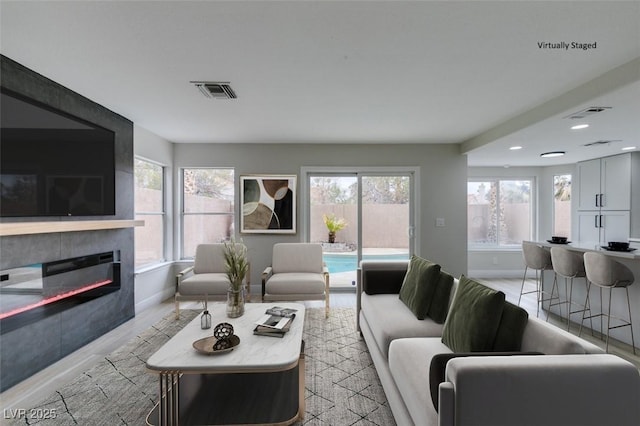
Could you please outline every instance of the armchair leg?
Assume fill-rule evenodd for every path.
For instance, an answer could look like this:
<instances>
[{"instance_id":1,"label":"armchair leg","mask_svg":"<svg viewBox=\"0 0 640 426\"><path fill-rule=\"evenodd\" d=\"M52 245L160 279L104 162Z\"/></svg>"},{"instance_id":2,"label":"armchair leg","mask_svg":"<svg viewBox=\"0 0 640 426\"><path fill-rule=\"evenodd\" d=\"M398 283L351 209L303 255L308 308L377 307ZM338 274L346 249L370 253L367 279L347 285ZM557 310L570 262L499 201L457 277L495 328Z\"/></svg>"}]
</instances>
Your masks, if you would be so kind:
<instances>
[{"instance_id":1,"label":"armchair leg","mask_svg":"<svg viewBox=\"0 0 640 426\"><path fill-rule=\"evenodd\" d=\"M329 318L330 306L330 279L328 274L326 274L325 277L325 318Z\"/></svg>"},{"instance_id":2,"label":"armchair leg","mask_svg":"<svg viewBox=\"0 0 640 426\"><path fill-rule=\"evenodd\" d=\"M180 319L180 312L179 310L180 308L179 302L176 298L175 301L175 319L178 320Z\"/></svg>"}]
</instances>

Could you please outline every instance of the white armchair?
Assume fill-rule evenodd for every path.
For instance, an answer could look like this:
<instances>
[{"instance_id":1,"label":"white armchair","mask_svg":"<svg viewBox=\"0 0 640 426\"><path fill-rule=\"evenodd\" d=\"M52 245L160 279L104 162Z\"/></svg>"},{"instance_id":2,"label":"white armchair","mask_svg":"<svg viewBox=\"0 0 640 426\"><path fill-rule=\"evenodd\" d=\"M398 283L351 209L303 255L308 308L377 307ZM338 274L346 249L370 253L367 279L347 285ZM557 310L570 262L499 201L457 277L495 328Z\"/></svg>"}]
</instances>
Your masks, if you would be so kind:
<instances>
[{"instance_id":1,"label":"white armchair","mask_svg":"<svg viewBox=\"0 0 640 426\"><path fill-rule=\"evenodd\" d=\"M221 301L227 299L227 291L231 285L226 274L223 243L218 243L214 244L201 244L197 246L196 251L194 265L185 269L176 275L175 311L176 318L179 318L179 305L180 301L204 301L205 297L209 300ZM245 297L248 301L250 297L250 269L246 275L245 281L246 287ZM238 246L243 244L236 243Z\"/></svg>"},{"instance_id":2,"label":"white armchair","mask_svg":"<svg viewBox=\"0 0 640 426\"><path fill-rule=\"evenodd\" d=\"M266 268L262 274L262 301L292 301L325 300L325 316L329 316L329 272L323 261L321 244L309 243L278 243L273 246L272 264Z\"/></svg>"}]
</instances>

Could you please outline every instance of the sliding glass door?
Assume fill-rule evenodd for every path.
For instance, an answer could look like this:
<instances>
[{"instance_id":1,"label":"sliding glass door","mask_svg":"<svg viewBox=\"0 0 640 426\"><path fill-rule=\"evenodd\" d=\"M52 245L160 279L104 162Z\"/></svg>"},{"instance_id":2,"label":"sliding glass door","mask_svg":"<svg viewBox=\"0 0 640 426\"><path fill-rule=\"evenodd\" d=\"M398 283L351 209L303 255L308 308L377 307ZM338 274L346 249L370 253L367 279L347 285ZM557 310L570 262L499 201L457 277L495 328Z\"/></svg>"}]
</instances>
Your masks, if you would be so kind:
<instances>
[{"instance_id":1,"label":"sliding glass door","mask_svg":"<svg viewBox=\"0 0 640 426\"><path fill-rule=\"evenodd\" d=\"M324 259L331 272L331 288L342 288L355 286L357 264L363 259L408 259L413 252L414 206L412 195L414 191L414 173L409 171L382 170L378 171L324 171L320 169L306 172L307 204L307 240L311 242L319 242L323 244Z\"/></svg>"}]
</instances>

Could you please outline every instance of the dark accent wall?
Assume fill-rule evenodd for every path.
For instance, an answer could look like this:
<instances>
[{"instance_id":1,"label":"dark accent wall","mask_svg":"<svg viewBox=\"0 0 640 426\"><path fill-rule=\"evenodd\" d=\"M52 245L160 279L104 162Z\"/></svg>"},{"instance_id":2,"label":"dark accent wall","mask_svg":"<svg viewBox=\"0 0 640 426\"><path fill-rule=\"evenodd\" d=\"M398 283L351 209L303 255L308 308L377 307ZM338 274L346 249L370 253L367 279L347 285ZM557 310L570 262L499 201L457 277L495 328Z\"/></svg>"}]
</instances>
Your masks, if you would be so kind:
<instances>
[{"instance_id":1,"label":"dark accent wall","mask_svg":"<svg viewBox=\"0 0 640 426\"><path fill-rule=\"evenodd\" d=\"M0 390L3 391L116 327L134 316L134 232L132 228L127 229L58 233L4 237L0 238L0 269L8 269L25 265L118 250L121 255L122 281L120 290L80 305L17 330L4 334L0 338ZM3 87L114 131L116 135L116 216L77 218L56 217L38 218L1 218L2 223L36 221L95 220L134 219L133 142L133 122L37 73L0 54L0 83Z\"/></svg>"}]
</instances>

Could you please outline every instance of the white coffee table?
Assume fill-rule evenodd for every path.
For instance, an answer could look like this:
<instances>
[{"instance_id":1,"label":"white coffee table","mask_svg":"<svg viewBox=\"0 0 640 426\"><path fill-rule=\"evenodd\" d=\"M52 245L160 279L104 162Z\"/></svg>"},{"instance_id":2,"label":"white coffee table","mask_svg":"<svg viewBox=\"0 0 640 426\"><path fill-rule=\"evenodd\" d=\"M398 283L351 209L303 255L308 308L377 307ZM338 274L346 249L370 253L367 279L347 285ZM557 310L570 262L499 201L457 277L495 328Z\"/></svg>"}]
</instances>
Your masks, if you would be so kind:
<instances>
[{"instance_id":1,"label":"white coffee table","mask_svg":"<svg viewBox=\"0 0 640 426\"><path fill-rule=\"evenodd\" d=\"M290 424L304 417L304 348L302 338L305 313L305 305L294 303L246 303L244 315L239 318L226 318L225 304L209 304L212 321L212 329L202 330L200 326L200 315L195 318L147 360L147 368L158 375L160 384L159 402L146 419L148 425L251 424ZM253 335L256 321L272 306L283 306L299 310L289 330L283 338ZM213 335L214 326L224 321L234 326L234 334L240 338L240 343L231 352L210 355L200 353L193 348L193 342Z\"/></svg>"}]
</instances>

